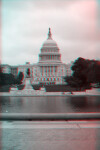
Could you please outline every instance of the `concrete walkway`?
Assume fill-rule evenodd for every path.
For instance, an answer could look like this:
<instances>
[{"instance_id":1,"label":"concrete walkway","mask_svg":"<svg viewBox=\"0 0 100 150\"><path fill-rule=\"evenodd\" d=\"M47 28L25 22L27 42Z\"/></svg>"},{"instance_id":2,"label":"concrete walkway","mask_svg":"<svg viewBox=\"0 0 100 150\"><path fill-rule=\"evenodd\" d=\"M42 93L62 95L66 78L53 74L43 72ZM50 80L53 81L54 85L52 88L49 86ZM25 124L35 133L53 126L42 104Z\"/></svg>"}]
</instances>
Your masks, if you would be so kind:
<instances>
[{"instance_id":1,"label":"concrete walkway","mask_svg":"<svg viewBox=\"0 0 100 150\"><path fill-rule=\"evenodd\" d=\"M15 121L11 122L3 121L4 122L0 122L0 127L1 131L0 134L1 144L0 142L1 147L0 150L100 150L100 121Z\"/></svg>"}]
</instances>

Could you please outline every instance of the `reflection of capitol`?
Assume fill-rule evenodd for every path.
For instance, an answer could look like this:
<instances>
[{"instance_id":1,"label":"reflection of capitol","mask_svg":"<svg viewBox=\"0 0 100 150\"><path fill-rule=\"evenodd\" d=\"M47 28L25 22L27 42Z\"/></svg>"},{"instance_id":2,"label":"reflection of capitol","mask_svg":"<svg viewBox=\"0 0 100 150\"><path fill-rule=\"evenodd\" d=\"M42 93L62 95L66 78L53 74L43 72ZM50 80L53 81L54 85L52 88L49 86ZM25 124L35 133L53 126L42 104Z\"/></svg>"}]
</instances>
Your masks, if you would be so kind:
<instances>
[{"instance_id":1,"label":"reflection of capitol","mask_svg":"<svg viewBox=\"0 0 100 150\"><path fill-rule=\"evenodd\" d=\"M39 58L39 62L35 64L31 64L27 63L24 65L20 65L16 67L7 65L2 65L2 69L4 73L5 71L6 73L7 69L13 74L16 75L20 72L23 72L25 78L28 77L30 77L33 84L43 83L44 84L62 84L64 83L63 78L64 76L69 75L67 76L71 75L71 68L70 70L71 64L65 64L61 62L61 54L59 53L59 49L56 43L52 38L52 36L50 28L49 27L48 37L46 41L44 42L40 51Z\"/></svg>"}]
</instances>

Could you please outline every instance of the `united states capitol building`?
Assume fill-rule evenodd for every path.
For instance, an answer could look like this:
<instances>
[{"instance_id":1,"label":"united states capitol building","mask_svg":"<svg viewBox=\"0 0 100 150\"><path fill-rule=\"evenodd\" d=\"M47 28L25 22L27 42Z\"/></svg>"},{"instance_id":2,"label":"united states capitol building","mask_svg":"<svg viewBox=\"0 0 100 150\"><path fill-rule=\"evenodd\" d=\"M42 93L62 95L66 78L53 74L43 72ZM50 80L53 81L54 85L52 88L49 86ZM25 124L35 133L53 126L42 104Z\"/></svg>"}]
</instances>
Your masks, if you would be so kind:
<instances>
[{"instance_id":1,"label":"united states capitol building","mask_svg":"<svg viewBox=\"0 0 100 150\"><path fill-rule=\"evenodd\" d=\"M72 72L71 69L71 67L72 63L68 64L66 64L61 61L61 57L60 50L57 44L53 39L52 36L51 29L49 28L47 40L44 42L40 50L39 58L39 62L34 64L31 64L28 62L24 65L13 66L7 65L2 64L1 66L2 72L7 73L11 73L15 76L17 76L19 72L23 72L24 76L24 79L28 77L30 78L32 84L64 84L64 77L66 76L70 76Z\"/></svg>"}]
</instances>

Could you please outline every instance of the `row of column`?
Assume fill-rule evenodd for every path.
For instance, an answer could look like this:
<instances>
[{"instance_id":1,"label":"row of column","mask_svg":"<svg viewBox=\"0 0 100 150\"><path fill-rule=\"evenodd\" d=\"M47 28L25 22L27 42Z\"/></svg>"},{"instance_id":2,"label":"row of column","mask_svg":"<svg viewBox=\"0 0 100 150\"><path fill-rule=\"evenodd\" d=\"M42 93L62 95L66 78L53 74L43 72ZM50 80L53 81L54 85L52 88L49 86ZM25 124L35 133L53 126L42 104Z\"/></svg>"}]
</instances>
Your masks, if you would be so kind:
<instances>
[{"instance_id":1,"label":"row of column","mask_svg":"<svg viewBox=\"0 0 100 150\"><path fill-rule=\"evenodd\" d=\"M41 53L52 53L50 52L56 53L60 51L57 49L41 49Z\"/></svg>"},{"instance_id":2,"label":"row of column","mask_svg":"<svg viewBox=\"0 0 100 150\"><path fill-rule=\"evenodd\" d=\"M43 76L48 75L56 75L58 70L58 67L56 66L42 66L41 69L41 75L45 75Z\"/></svg>"},{"instance_id":3,"label":"row of column","mask_svg":"<svg viewBox=\"0 0 100 150\"><path fill-rule=\"evenodd\" d=\"M40 56L40 60L60 60L60 56L56 55L48 55L44 56Z\"/></svg>"}]
</instances>

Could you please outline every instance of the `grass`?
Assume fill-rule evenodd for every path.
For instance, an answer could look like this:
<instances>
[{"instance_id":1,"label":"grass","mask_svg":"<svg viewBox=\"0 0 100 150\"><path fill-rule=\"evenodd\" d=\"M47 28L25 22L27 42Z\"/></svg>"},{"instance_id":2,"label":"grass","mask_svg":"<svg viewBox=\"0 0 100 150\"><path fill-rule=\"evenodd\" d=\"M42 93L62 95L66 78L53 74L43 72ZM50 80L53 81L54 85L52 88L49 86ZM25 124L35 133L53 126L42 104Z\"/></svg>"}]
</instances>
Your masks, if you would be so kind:
<instances>
[{"instance_id":1,"label":"grass","mask_svg":"<svg viewBox=\"0 0 100 150\"><path fill-rule=\"evenodd\" d=\"M70 92L79 91L77 88L71 87L68 85L64 85L58 84L60 85L44 85L45 88L47 92ZM9 92L11 87L11 85L5 85L1 87L0 88L0 92ZM39 89L43 86L40 84L36 84L32 85L33 89L36 90L41 90ZM25 85L18 85L17 88L18 86L18 90L23 90ZM85 89L86 88L82 88L81 91L84 91Z\"/></svg>"},{"instance_id":2,"label":"grass","mask_svg":"<svg viewBox=\"0 0 100 150\"><path fill-rule=\"evenodd\" d=\"M0 86L0 92L9 92L11 87L13 86L9 85L2 85L4 86ZM17 88L18 86L18 90L22 90L24 87L24 85L18 85Z\"/></svg>"},{"instance_id":3,"label":"grass","mask_svg":"<svg viewBox=\"0 0 100 150\"><path fill-rule=\"evenodd\" d=\"M71 87L68 85L64 85L61 84L57 85L44 85L45 88L47 92L66 92L79 91L77 88ZM37 85L32 85L35 90L38 90L43 86L39 84ZM81 90L84 91L84 89Z\"/></svg>"}]
</instances>

